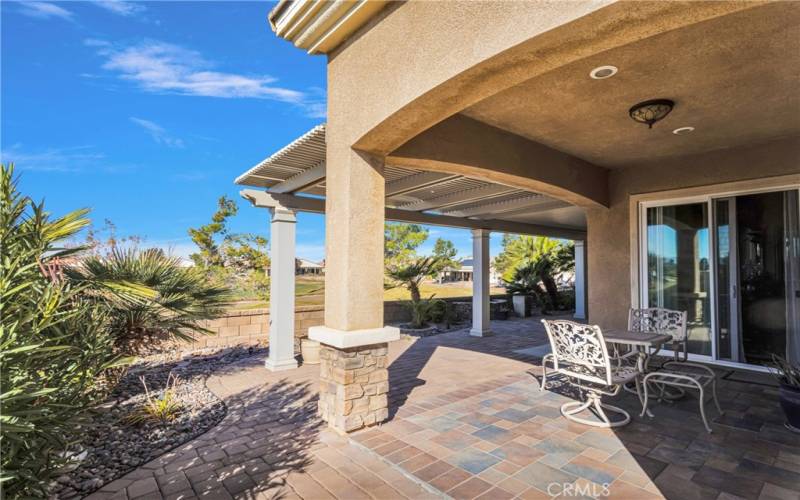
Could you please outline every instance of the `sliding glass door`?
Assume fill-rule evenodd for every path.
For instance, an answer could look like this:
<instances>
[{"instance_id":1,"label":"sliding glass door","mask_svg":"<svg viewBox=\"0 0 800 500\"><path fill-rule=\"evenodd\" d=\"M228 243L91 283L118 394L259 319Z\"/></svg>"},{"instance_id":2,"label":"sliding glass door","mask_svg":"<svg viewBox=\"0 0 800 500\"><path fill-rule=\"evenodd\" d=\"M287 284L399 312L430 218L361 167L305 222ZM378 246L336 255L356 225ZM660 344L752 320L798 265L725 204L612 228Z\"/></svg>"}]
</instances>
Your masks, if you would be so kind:
<instances>
[{"instance_id":1,"label":"sliding glass door","mask_svg":"<svg viewBox=\"0 0 800 500\"><path fill-rule=\"evenodd\" d=\"M647 291L645 299L647 307L658 307L688 311L689 335L689 352L699 355L710 356L712 352L711 331L710 274L709 220L708 203L702 202L676 205L646 207L646 273Z\"/></svg>"},{"instance_id":2,"label":"sliding glass door","mask_svg":"<svg viewBox=\"0 0 800 500\"><path fill-rule=\"evenodd\" d=\"M646 307L660 307L688 311L689 352L696 357L752 365L768 364L774 354L786 357L796 363L800 362L800 211L797 189L779 191L746 193L720 197L707 196L676 202L643 204L641 211L641 279L643 286L640 302Z\"/></svg>"}]
</instances>

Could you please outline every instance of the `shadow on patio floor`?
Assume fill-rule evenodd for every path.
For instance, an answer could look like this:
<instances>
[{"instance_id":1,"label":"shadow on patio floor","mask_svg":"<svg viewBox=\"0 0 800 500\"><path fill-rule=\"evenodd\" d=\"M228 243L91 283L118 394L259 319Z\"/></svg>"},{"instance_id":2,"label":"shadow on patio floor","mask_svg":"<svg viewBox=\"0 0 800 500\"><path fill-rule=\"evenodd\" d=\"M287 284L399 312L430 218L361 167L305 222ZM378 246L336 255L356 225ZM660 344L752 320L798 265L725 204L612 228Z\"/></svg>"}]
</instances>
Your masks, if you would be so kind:
<instances>
[{"instance_id":1,"label":"shadow on patio floor","mask_svg":"<svg viewBox=\"0 0 800 500\"><path fill-rule=\"evenodd\" d=\"M476 339L462 331L416 340L390 364L390 403L392 420L379 429L359 433L354 438L389 461L453 497L473 498L484 494L486 498L545 495L569 484L596 489L579 491L602 494L606 484L611 498L719 498L727 494L747 498L800 498L800 437L784 429L775 388L723 379L720 371L719 396L725 415L719 416L711 403L706 406L714 433L705 432L694 395L672 404L653 404L654 418L638 416L642 408L636 395L625 393L610 400L632 413L632 423L616 430L594 428L569 422L560 415L559 407L578 395L573 391L538 391L541 358L532 356L530 347L547 343L538 321L516 321L491 323L496 336Z\"/></svg>"}]
</instances>

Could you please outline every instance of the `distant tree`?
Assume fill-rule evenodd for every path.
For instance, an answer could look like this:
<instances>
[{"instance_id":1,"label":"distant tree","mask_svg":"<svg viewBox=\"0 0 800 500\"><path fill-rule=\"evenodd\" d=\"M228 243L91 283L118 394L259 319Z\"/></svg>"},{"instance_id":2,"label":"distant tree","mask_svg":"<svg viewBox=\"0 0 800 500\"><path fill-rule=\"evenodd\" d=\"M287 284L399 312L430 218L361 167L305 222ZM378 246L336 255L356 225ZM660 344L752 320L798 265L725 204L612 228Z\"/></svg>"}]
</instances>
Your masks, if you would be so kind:
<instances>
[{"instance_id":1,"label":"distant tree","mask_svg":"<svg viewBox=\"0 0 800 500\"><path fill-rule=\"evenodd\" d=\"M387 223L385 226L385 259L388 265L399 265L403 263L408 263L416 257L416 249L427 240L429 233L427 229L417 224Z\"/></svg>"},{"instance_id":2,"label":"distant tree","mask_svg":"<svg viewBox=\"0 0 800 500\"><path fill-rule=\"evenodd\" d=\"M229 233L228 220L239 213L237 203L224 195L217 202L217 211L213 214L211 222L198 228L189 228L189 233L194 243L198 246L199 252L190 255L196 266L204 271L212 280L229 287L241 298L265 298L269 292L269 279L268 270L270 262L267 250L268 238L250 233Z\"/></svg>"},{"instance_id":3,"label":"distant tree","mask_svg":"<svg viewBox=\"0 0 800 500\"><path fill-rule=\"evenodd\" d=\"M107 255L121 247L135 247L142 243L143 238L135 235L118 237L116 225L109 219L104 219L102 226L98 228L92 225L87 229L85 242L80 245L86 247L88 252L95 255Z\"/></svg>"},{"instance_id":4,"label":"distant tree","mask_svg":"<svg viewBox=\"0 0 800 500\"><path fill-rule=\"evenodd\" d=\"M267 251L268 241L265 237L248 233L228 235L223 243L222 248L225 263L237 272L243 273L256 270L266 270L269 266L269 259Z\"/></svg>"},{"instance_id":5,"label":"distant tree","mask_svg":"<svg viewBox=\"0 0 800 500\"><path fill-rule=\"evenodd\" d=\"M449 268L455 268L458 264L455 258L457 254L457 251L453 243L449 240L438 237L434 244L433 255L436 259L438 268L437 272L443 271Z\"/></svg>"},{"instance_id":6,"label":"distant tree","mask_svg":"<svg viewBox=\"0 0 800 500\"><path fill-rule=\"evenodd\" d=\"M216 212L212 216L211 222L198 228L190 228L188 231L193 242L197 245L199 252L189 255L198 267L207 268L214 266L224 266L224 257L220 248L220 240L224 238L227 234L227 220L238 213L238 207L234 201L226 196L221 196L217 203L218 207Z\"/></svg>"}]
</instances>

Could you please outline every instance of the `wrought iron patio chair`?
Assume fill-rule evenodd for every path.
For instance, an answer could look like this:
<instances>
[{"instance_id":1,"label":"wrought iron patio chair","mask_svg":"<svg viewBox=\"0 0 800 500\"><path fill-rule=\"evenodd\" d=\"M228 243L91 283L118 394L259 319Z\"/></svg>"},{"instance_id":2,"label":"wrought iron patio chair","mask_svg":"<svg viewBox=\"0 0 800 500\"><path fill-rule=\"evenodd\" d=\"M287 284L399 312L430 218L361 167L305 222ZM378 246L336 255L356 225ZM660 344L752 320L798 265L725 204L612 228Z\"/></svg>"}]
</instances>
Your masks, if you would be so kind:
<instances>
[{"instance_id":1,"label":"wrought iron patio chair","mask_svg":"<svg viewBox=\"0 0 800 500\"><path fill-rule=\"evenodd\" d=\"M643 380L644 396L642 416L647 412L649 393L649 385L658 389L657 399L670 401L683 396L686 388L699 390L699 407L704 426L708 432L712 432L706 418L704 406L706 389L710 386L712 398L719 413L723 413L716 395L716 373L706 366L688 361L688 341L687 312L660 308L629 309L628 330L649 333L667 334L672 336L673 358L663 363L655 370L646 374ZM675 388L677 392L668 392L667 387ZM651 355L657 354L651 351Z\"/></svg>"},{"instance_id":2,"label":"wrought iron patio chair","mask_svg":"<svg viewBox=\"0 0 800 500\"><path fill-rule=\"evenodd\" d=\"M602 332L598 326L578 323L566 320L542 320L551 344L553 372L563 376L570 384L578 388L585 396L585 401L575 401L566 403L561 406L561 413L567 419L587 425L599 427L617 427L627 424L630 420L630 415L621 408L602 402L602 396L616 396L626 382L634 381L638 388L641 364L616 366L612 364ZM600 421L583 418L576 415L587 409L594 411ZM623 416L622 420L612 421L606 414L606 410ZM640 357L639 353L633 352L628 355Z\"/></svg>"}]
</instances>

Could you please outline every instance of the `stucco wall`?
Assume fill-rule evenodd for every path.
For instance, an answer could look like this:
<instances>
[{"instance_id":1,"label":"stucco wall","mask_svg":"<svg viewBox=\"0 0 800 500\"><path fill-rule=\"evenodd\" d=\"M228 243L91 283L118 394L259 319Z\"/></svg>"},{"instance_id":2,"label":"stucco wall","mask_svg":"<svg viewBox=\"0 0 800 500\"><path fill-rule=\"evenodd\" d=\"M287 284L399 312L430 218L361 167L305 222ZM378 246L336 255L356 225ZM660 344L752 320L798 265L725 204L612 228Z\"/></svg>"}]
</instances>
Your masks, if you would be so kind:
<instances>
[{"instance_id":1,"label":"stucco wall","mask_svg":"<svg viewBox=\"0 0 800 500\"><path fill-rule=\"evenodd\" d=\"M721 183L759 179L796 174L800 183L800 138L785 138L764 144L717 151L701 155L675 159L654 164L612 171L609 177L610 209L587 209L588 236L587 241L588 255L589 321L608 327L625 327L631 296L631 263L630 200L633 195L700 186L712 187Z\"/></svg>"}]
</instances>

